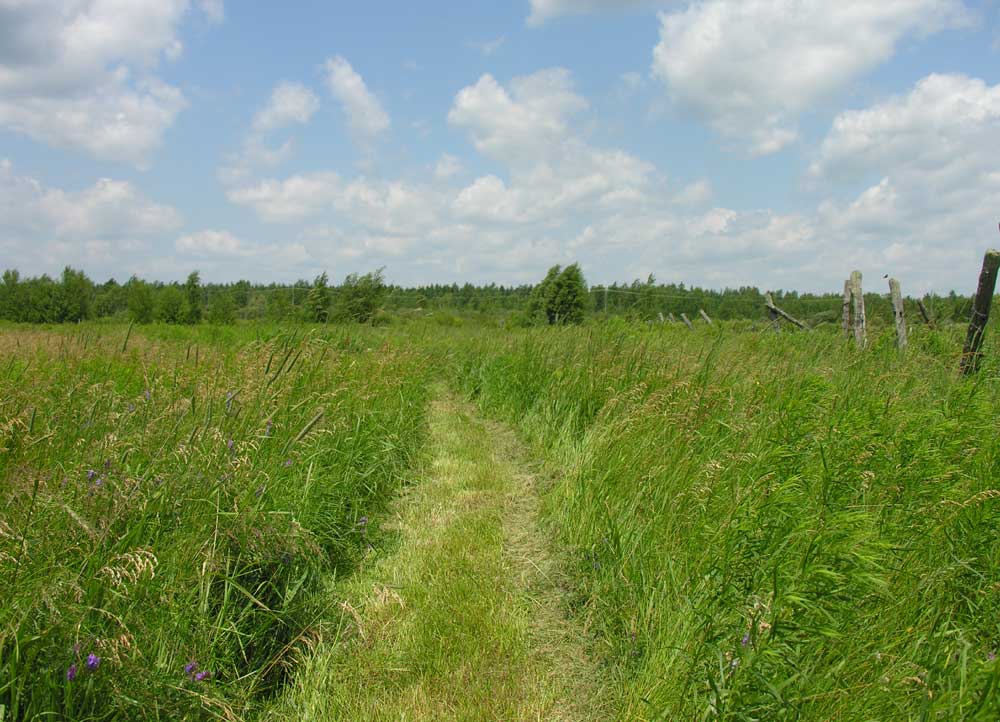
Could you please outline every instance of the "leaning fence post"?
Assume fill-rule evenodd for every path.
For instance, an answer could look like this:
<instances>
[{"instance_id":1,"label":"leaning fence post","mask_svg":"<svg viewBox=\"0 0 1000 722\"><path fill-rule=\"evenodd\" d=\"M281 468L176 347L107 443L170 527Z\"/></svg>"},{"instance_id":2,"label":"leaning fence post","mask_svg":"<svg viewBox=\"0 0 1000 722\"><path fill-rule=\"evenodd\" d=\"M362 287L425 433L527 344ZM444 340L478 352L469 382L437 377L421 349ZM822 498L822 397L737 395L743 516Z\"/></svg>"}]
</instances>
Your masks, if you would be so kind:
<instances>
[{"instance_id":1,"label":"leaning fence post","mask_svg":"<svg viewBox=\"0 0 1000 722\"><path fill-rule=\"evenodd\" d=\"M919 310L924 321L929 327L933 327L933 322L925 305L922 299L917 299L916 303Z\"/></svg>"},{"instance_id":2,"label":"leaning fence post","mask_svg":"<svg viewBox=\"0 0 1000 722\"><path fill-rule=\"evenodd\" d=\"M780 308L774 305L771 299L769 293L765 301L770 301L768 308L782 318L803 330L810 330L808 325L790 315Z\"/></svg>"},{"instance_id":3,"label":"leaning fence post","mask_svg":"<svg viewBox=\"0 0 1000 722\"><path fill-rule=\"evenodd\" d=\"M668 318L671 324L672 324L676 323L676 319L673 313L672 312L668 312Z\"/></svg>"},{"instance_id":4,"label":"leaning fence post","mask_svg":"<svg viewBox=\"0 0 1000 722\"><path fill-rule=\"evenodd\" d=\"M997 278L998 268L1000 268L1000 251L991 249L987 251L984 257L977 290L973 303L969 327L960 365L961 371L966 375L974 373L978 370L982 354L981 347L985 328L988 320Z\"/></svg>"},{"instance_id":5,"label":"leaning fence post","mask_svg":"<svg viewBox=\"0 0 1000 722\"><path fill-rule=\"evenodd\" d=\"M842 329L845 337L849 338L850 334L851 283L848 278L844 283L842 302Z\"/></svg>"},{"instance_id":6,"label":"leaning fence post","mask_svg":"<svg viewBox=\"0 0 1000 722\"><path fill-rule=\"evenodd\" d=\"M766 292L765 295L765 303L771 322L773 330L777 333L780 333L780 323L778 314L774 306L773 298L770 292Z\"/></svg>"},{"instance_id":7,"label":"leaning fence post","mask_svg":"<svg viewBox=\"0 0 1000 722\"><path fill-rule=\"evenodd\" d=\"M853 271L850 278L851 293L853 305L853 325L855 340L858 346L863 348L866 344L866 323L864 302L862 284L862 273L859 271Z\"/></svg>"},{"instance_id":8,"label":"leaning fence post","mask_svg":"<svg viewBox=\"0 0 1000 722\"><path fill-rule=\"evenodd\" d=\"M708 315L703 309L699 309L699 313L704 320L710 325L714 325L711 319Z\"/></svg>"},{"instance_id":9,"label":"leaning fence post","mask_svg":"<svg viewBox=\"0 0 1000 722\"><path fill-rule=\"evenodd\" d=\"M890 277L889 281L890 295L893 309L898 348L903 351L907 345L907 333L905 321L904 308L899 280Z\"/></svg>"},{"instance_id":10,"label":"leaning fence post","mask_svg":"<svg viewBox=\"0 0 1000 722\"><path fill-rule=\"evenodd\" d=\"M682 320L688 328L689 329L693 329L693 327L691 322L688 318L685 313L682 312L680 315Z\"/></svg>"}]
</instances>

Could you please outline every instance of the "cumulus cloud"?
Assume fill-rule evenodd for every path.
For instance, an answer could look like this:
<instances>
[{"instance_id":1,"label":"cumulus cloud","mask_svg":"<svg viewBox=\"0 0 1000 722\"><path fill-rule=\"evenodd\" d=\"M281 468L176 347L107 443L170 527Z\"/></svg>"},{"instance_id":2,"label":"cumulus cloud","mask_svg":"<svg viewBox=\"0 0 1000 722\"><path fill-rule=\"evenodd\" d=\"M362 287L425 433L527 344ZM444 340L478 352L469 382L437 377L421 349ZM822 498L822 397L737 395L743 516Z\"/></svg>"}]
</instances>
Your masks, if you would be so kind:
<instances>
[{"instance_id":1,"label":"cumulus cloud","mask_svg":"<svg viewBox=\"0 0 1000 722\"><path fill-rule=\"evenodd\" d=\"M819 207L818 218L823 227L852 240L870 255L905 250L909 267L920 268L929 286L936 272L964 287L969 280L948 277L959 261L974 266L986 245L995 245L995 220L1000 201L1000 175L992 158L984 149L1000 147L1000 85L990 86L981 80L958 74L934 74L921 79L909 93L893 97L863 110L846 111L836 117L809 170L816 179L833 184L870 183L869 187L853 199L830 198ZM952 262L942 264L939 259L951 254Z\"/></svg>"},{"instance_id":2,"label":"cumulus cloud","mask_svg":"<svg viewBox=\"0 0 1000 722\"><path fill-rule=\"evenodd\" d=\"M11 161L1 160L0 165L0 214L5 219L0 234L0 244L6 245L5 263L27 272L53 272L53 258L56 265L75 264L112 263L112 254L125 255L148 248L149 241L181 225L181 215L172 207L153 202L138 191L131 183L109 179L101 179L83 190L71 191L47 186L35 178L17 174Z\"/></svg>"},{"instance_id":3,"label":"cumulus cloud","mask_svg":"<svg viewBox=\"0 0 1000 722\"><path fill-rule=\"evenodd\" d=\"M300 83L284 81L275 86L266 104L255 114L250 130L244 139L239 151L228 155L218 171L218 177L225 185L232 186L245 182L258 169L275 167L288 160L292 153L294 144L292 139L288 138L278 145L272 145L267 138L273 132L294 124L307 124L319 108L319 98L308 88Z\"/></svg>"},{"instance_id":4,"label":"cumulus cloud","mask_svg":"<svg viewBox=\"0 0 1000 722\"><path fill-rule=\"evenodd\" d=\"M40 0L28 3L0 3L0 128L23 134L50 145L78 149L102 159L144 166L162 141L162 137L186 103L181 91L159 80L152 72L161 60L175 60L184 49L178 37L179 26L189 7L188 0L136 0L126 3L109 0Z\"/></svg>"},{"instance_id":5,"label":"cumulus cloud","mask_svg":"<svg viewBox=\"0 0 1000 722\"><path fill-rule=\"evenodd\" d=\"M434 169L434 175L437 180L449 180L462 172L463 168L461 161L456 156L446 153L439 158Z\"/></svg>"},{"instance_id":6,"label":"cumulus cloud","mask_svg":"<svg viewBox=\"0 0 1000 722\"><path fill-rule=\"evenodd\" d=\"M332 95L341 104L351 130L360 140L369 141L390 128L390 119L379 101L370 91L364 81L347 60L339 55L325 62L324 68L327 74L327 84Z\"/></svg>"},{"instance_id":7,"label":"cumulus cloud","mask_svg":"<svg viewBox=\"0 0 1000 722\"><path fill-rule=\"evenodd\" d=\"M447 118L451 125L469 132L478 151L495 159L512 164L533 163L559 148L569 134L569 122L572 116L588 107L588 102L574 91L570 72L563 68L553 68L513 79L508 91L490 74L483 75L476 83L461 90L457 95Z\"/></svg>"},{"instance_id":8,"label":"cumulus cloud","mask_svg":"<svg viewBox=\"0 0 1000 722\"><path fill-rule=\"evenodd\" d=\"M971 18L960 0L896 0L892 2L805 0L704 0L677 11L660 13L660 40L653 53L652 74L664 82L674 102L707 121L718 133L746 145L752 155L764 155L781 150L798 139L797 116L846 88L851 82L890 58L903 37L925 35L969 22Z\"/></svg>"},{"instance_id":9,"label":"cumulus cloud","mask_svg":"<svg viewBox=\"0 0 1000 722\"><path fill-rule=\"evenodd\" d=\"M255 115L252 126L255 131L262 133L270 132L297 123L306 125L319 108L319 98L309 89L300 83L280 82L274 89L267 104Z\"/></svg>"}]
</instances>

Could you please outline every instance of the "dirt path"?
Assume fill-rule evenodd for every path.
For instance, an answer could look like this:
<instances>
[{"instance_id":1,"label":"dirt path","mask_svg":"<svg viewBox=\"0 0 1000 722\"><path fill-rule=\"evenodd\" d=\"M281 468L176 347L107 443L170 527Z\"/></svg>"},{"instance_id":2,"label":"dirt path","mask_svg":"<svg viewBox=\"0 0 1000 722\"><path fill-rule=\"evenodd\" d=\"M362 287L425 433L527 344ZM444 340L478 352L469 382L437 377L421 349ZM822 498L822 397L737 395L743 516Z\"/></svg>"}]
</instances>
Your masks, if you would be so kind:
<instances>
[{"instance_id":1,"label":"dirt path","mask_svg":"<svg viewBox=\"0 0 1000 722\"><path fill-rule=\"evenodd\" d=\"M336 638L322 642L277 716L288 719L339 720L588 721L611 717L601 706L600 676L589 658L583 633L566 616L565 585L548 539L538 526L536 480L525 465L524 451L510 431L478 417L472 408L442 393L431 409L429 451L425 474L392 506L393 525L398 531L398 547L332 591L343 600L344 624Z\"/></svg>"}]
</instances>

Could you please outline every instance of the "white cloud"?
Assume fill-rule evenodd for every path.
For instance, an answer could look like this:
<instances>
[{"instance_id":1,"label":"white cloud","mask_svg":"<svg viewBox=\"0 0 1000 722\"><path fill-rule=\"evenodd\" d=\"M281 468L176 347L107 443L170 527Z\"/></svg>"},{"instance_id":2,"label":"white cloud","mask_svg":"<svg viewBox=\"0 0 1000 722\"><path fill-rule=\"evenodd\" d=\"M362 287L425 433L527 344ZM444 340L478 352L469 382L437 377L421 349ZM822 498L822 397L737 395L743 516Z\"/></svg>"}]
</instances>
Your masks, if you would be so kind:
<instances>
[{"instance_id":1,"label":"white cloud","mask_svg":"<svg viewBox=\"0 0 1000 722\"><path fill-rule=\"evenodd\" d=\"M244 255L247 251L242 241L231 233L227 231L208 230L184 235L175 240L175 248L179 253L198 256L229 256Z\"/></svg>"},{"instance_id":2,"label":"white cloud","mask_svg":"<svg viewBox=\"0 0 1000 722\"><path fill-rule=\"evenodd\" d=\"M968 22L970 17L960 0L894 0L888 3L865 0L704 0L672 13L660 13L660 40L654 51L652 73L665 83L674 102L708 121L717 132L746 144L753 155L775 153L798 139L797 115L844 90L851 82L890 58L903 37L927 34Z\"/></svg>"},{"instance_id":3,"label":"white cloud","mask_svg":"<svg viewBox=\"0 0 1000 722\"><path fill-rule=\"evenodd\" d=\"M512 79L509 91L500 85L492 75L484 74L475 85L462 89L457 95L448 116L451 125L469 132L478 151L495 159L512 164L533 163L557 150L569 134L569 121L572 115L588 107L588 102L574 91L569 70L555 68Z\"/></svg>"},{"instance_id":4,"label":"white cloud","mask_svg":"<svg viewBox=\"0 0 1000 722\"><path fill-rule=\"evenodd\" d=\"M129 163L146 168L149 157L162 143L163 135L187 104L180 90L152 79L131 87L123 73L115 73L105 79L106 84L87 93L71 97L24 96L12 103L0 98L0 126L56 147L80 149L99 159Z\"/></svg>"},{"instance_id":5,"label":"white cloud","mask_svg":"<svg viewBox=\"0 0 1000 722\"><path fill-rule=\"evenodd\" d=\"M327 73L327 81L330 92L341 104L352 132L362 140L370 140L390 128L390 119L378 100L370 91L364 81L347 60L339 55L325 62L324 68Z\"/></svg>"},{"instance_id":6,"label":"white cloud","mask_svg":"<svg viewBox=\"0 0 1000 722\"><path fill-rule=\"evenodd\" d=\"M434 175L437 180L449 180L462 172L463 168L461 161L456 156L446 153L439 158L434 170Z\"/></svg>"},{"instance_id":7,"label":"white cloud","mask_svg":"<svg viewBox=\"0 0 1000 722\"><path fill-rule=\"evenodd\" d=\"M83 265L97 262L106 263L112 272L121 272L112 264L126 255L145 250L152 239L177 228L182 220L176 209L148 200L129 182L101 179L83 190L71 191L49 187L34 178L17 174L9 161L3 159L0 163L0 215L5 219L0 234L0 242L6 249L4 263L27 272L54 272L66 264Z\"/></svg>"},{"instance_id":8,"label":"white cloud","mask_svg":"<svg viewBox=\"0 0 1000 722\"><path fill-rule=\"evenodd\" d=\"M0 4L0 127L55 146L80 149L100 159L145 165L186 103L181 91L157 79L151 72L162 59L175 60L184 48L176 34L189 5L188 0L135 0L125 3L114 0L42 0Z\"/></svg>"},{"instance_id":9,"label":"white cloud","mask_svg":"<svg viewBox=\"0 0 1000 722\"><path fill-rule=\"evenodd\" d=\"M199 0L199 5L202 12L211 23L220 23L224 21L225 17L224 0Z\"/></svg>"},{"instance_id":10,"label":"white cloud","mask_svg":"<svg viewBox=\"0 0 1000 722\"><path fill-rule=\"evenodd\" d=\"M985 246L996 244L994 223L1000 203L1000 176L991 155L983 149L1000 147L1000 87L965 75L932 75L922 78L908 94L893 97L864 110L842 112L834 121L809 171L816 179L833 183L875 182L854 200L827 199L818 210L819 223L863 249L868 255L888 263L885 253L892 249L898 261L900 247L909 250L907 264L927 287L969 286L969 279L953 276L957 267L974 267ZM951 253L951 262L939 262Z\"/></svg>"},{"instance_id":11,"label":"white cloud","mask_svg":"<svg viewBox=\"0 0 1000 722\"><path fill-rule=\"evenodd\" d=\"M476 50L486 57L491 56L503 46L506 40L505 36L502 35L496 38L484 41L467 41L467 46Z\"/></svg>"},{"instance_id":12,"label":"white cloud","mask_svg":"<svg viewBox=\"0 0 1000 722\"><path fill-rule=\"evenodd\" d=\"M562 15L587 13L602 10L615 10L626 9L656 4L656 0L531 0L531 13L528 19L529 26L539 26L548 20ZM659 0L659 4L664 4L670 0Z\"/></svg>"},{"instance_id":13,"label":"white cloud","mask_svg":"<svg viewBox=\"0 0 1000 722\"><path fill-rule=\"evenodd\" d=\"M319 108L319 99L312 91L302 84L293 82L281 82L274 88L266 106L259 111L254 118L252 126L255 131L262 133L273 131L295 123L306 124Z\"/></svg>"}]
</instances>

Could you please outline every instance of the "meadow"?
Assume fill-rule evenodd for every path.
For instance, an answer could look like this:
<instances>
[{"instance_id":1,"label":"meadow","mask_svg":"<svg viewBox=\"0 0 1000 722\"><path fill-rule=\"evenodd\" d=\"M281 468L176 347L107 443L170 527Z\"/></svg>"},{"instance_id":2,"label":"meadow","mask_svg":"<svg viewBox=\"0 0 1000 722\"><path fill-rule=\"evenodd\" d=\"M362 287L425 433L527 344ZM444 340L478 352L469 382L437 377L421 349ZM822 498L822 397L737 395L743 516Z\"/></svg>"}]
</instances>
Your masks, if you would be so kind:
<instances>
[{"instance_id":1,"label":"meadow","mask_svg":"<svg viewBox=\"0 0 1000 722\"><path fill-rule=\"evenodd\" d=\"M146 330L94 326L51 329L5 328L0 336L0 476L0 719L241 719L277 692L300 656L314 644L318 621L328 614L332 601L318 592L330 578L349 573L368 550L366 520L404 480L423 436L427 365L419 354L360 336L356 328L328 331L150 327Z\"/></svg>"},{"instance_id":2,"label":"meadow","mask_svg":"<svg viewBox=\"0 0 1000 722\"><path fill-rule=\"evenodd\" d=\"M393 552L378 524L382 508L405 486L421 482L429 402L445 386L521 436L543 481L539 525L560 549L568 580L563 610L594 654L608 715L619 720L993 720L1000 717L1000 494L995 481L1000 466L1000 363L990 327L982 372L968 379L957 374L963 328L913 328L907 352L900 355L889 330L874 329L868 349L858 349L833 327L777 334L761 323L737 322L695 327L592 319L580 327L513 329L454 320L446 326L420 320L371 329L354 325L317 327L7 326L0 331L0 579L0 719L266 719L293 683L301 692L314 655L337 640L334 630L344 616L339 589L372 560Z\"/></svg>"}]
</instances>

